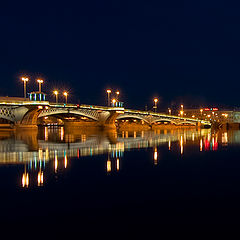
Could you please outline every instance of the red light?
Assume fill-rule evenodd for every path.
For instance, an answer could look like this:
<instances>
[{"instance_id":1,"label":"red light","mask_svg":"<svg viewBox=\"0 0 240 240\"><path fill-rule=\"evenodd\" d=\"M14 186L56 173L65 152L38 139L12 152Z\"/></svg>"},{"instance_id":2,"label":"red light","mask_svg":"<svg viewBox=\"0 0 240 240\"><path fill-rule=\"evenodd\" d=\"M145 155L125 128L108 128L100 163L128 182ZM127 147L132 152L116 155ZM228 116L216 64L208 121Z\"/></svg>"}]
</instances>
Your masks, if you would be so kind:
<instances>
[{"instance_id":1,"label":"red light","mask_svg":"<svg viewBox=\"0 0 240 240\"><path fill-rule=\"evenodd\" d=\"M210 109L208 108L203 109L206 111L210 111Z\"/></svg>"},{"instance_id":2,"label":"red light","mask_svg":"<svg viewBox=\"0 0 240 240\"><path fill-rule=\"evenodd\" d=\"M218 108L213 108L213 111L218 111Z\"/></svg>"}]
</instances>

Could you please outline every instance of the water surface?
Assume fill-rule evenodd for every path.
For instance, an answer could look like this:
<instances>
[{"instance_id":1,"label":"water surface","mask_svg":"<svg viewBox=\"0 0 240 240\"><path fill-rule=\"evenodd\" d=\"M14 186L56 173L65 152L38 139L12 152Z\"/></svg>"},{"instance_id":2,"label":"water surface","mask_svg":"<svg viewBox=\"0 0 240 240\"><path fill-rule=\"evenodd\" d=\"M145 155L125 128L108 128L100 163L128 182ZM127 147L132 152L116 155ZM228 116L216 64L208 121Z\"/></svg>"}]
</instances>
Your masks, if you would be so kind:
<instances>
[{"instance_id":1,"label":"water surface","mask_svg":"<svg viewBox=\"0 0 240 240\"><path fill-rule=\"evenodd\" d=\"M1 193L0 208L2 225L33 229L37 226L42 226L40 230L49 229L59 232L59 228L63 230L74 229L86 233L96 233L111 234L148 231L187 226L209 226L213 225L226 226L239 223L240 197L240 161L239 157L240 131L217 131L209 129L183 129L146 131L98 132L82 130L67 131L62 127L59 128L44 128L32 133L20 132L21 133L0 132L0 189Z\"/></svg>"}]
</instances>

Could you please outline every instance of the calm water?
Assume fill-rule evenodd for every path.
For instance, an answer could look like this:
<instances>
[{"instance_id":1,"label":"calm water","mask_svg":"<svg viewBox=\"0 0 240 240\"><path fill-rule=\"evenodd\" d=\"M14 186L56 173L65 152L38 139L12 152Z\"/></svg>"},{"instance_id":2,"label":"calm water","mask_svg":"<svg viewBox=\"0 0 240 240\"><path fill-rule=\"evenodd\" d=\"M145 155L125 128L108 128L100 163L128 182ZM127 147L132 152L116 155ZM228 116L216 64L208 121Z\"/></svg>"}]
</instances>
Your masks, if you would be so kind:
<instances>
[{"instance_id":1,"label":"calm water","mask_svg":"<svg viewBox=\"0 0 240 240\"><path fill-rule=\"evenodd\" d=\"M239 223L240 203L240 131L215 131L208 129L189 130L185 129L132 132L113 132L101 133L82 131L67 132L62 128L43 128L37 133L16 133L0 132L0 188L1 194L0 207L1 225L21 229L37 229L41 232L47 229L54 233L77 230L81 233L94 234L110 234L152 232L160 232L167 229L216 225L225 227Z\"/></svg>"}]
</instances>

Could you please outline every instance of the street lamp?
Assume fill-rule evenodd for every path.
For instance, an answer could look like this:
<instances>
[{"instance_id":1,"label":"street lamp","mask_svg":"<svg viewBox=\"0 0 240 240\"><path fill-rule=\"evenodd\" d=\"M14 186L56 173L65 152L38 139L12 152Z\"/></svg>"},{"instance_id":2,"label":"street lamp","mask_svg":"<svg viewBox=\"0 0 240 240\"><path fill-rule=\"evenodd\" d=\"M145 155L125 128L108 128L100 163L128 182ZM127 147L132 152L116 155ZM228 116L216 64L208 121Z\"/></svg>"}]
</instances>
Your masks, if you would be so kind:
<instances>
[{"instance_id":1,"label":"street lamp","mask_svg":"<svg viewBox=\"0 0 240 240\"><path fill-rule=\"evenodd\" d=\"M183 104L181 104L180 116L181 115L182 117L184 113L183 108Z\"/></svg>"},{"instance_id":2,"label":"street lamp","mask_svg":"<svg viewBox=\"0 0 240 240\"><path fill-rule=\"evenodd\" d=\"M62 94L65 96L66 103L67 105L67 100L68 94L66 91Z\"/></svg>"},{"instance_id":3,"label":"street lamp","mask_svg":"<svg viewBox=\"0 0 240 240\"><path fill-rule=\"evenodd\" d=\"M107 89L107 94L108 104L107 102L108 106L110 106L110 98L111 90L109 89Z\"/></svg>"},{"instance_id":4,"label":"street lamp","mask_svg":"<svg viewBox=\"0 0 240 240\"><path fill-rule=\"evenodd\" d=\"M119 100L119 96L120 92L118 91L116 91L116 96L117 102Z\"/></svg>"},{"instance_id":5,"label":"street lamp","mask_svg":"<svg viewBox=\"0 0 240 240\"><path fill-rule=\"evenodd\" d=\"M117 99L112 99L113 106L115 106L116 100Z\"/></svg>"},{"instance_id":6,"label":"street lamp","mask_svg":"<svg viewBox=\"0 0 240 240\"><path fill-rule=\"evenodd\" d=\"M43 82L43 80L41 79L37 79L37 81L39 85L39 92L41 92L41 85Z\"/></svg>"},{"instance_id":7,"label":"street lamp","mask_svg":"<svg viewBox=\"0 0 240 240\"><path fill-rule=\"evenodd\" d=\"M57 90L53 91L53 92L56 98L56 103L58 103L58 91Z\"/></svg>"},{"instance_id":8,"label":"street lamp","mask_svg":"<svg viewBox=\"0 0 240 240\"><path fill-rule=\"evenodd\" d=\"M24 85L24 98L26 98L26 83L30 80L26 77L22 77L21 80L23 81Z\"/></svg>"},{"instance_id":9,"label":"street lamp","mask_svg":"<svg viewBox=\"0 0 240 240\"><path fill-rule=\"evenodd\" d=\"M171 115L171 109L169 107L168 110L169 115Z\"/></svg>"},{"instance_id":10,"label":"street lamp","mask_svg":"<svg viewBox=\"0 0 240 240\"><path fill-rule=\"evenodd\" d=\"M154 107L156 113L157 111L157 105L158 99L156 98L154 98Z\"/></svg>"}]
</instances>

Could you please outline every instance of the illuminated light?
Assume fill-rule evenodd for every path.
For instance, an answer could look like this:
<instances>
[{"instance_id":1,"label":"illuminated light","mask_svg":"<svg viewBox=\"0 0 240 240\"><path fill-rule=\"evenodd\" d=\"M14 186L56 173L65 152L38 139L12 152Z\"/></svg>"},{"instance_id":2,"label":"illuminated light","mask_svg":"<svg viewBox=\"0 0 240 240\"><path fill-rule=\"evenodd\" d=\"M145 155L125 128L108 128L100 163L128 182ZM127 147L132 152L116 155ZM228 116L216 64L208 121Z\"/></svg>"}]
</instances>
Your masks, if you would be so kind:
<instances>
[{"instance_id":1,"label":"illuminated light","mask_svg":"<svg viewBox=\"0 0 240 240\"><path fill-rule=\"evenodd\" d=\"M192 118L195 118L195 115L192 115Z\"/></svg>"},{"instance_id":2,"label":"illuminated light","mask_svg":"<svg viewBox=\"0 0 240 240\"><path fill-rule=\"evenodd\" d=\"M111 162L109 158L107 161L107 172L111 172Z\"/></svg>"},{"instance_id":3,"label":"illuminated light","mask_svg":"<svg viewBox=\"0 0 240 240\"><path fill-rule=\"evenodd\" d=\"M23 173L22 180L22 187L28 187L29 185L29 174L27 173Z\"/></svg>"},{"instance_id":4,"label":"illuminated light","mask_svg":"<svg viewBox=\"0 0 240 240\"><path fill-rule=\"evenodd\" d=\"M43 106L38 106L38 109L43 109Z\"/></svg>"},{"instance_id":5,"label":"illuminated light","mask_svg":"<svg viewBox=\"0 0 240 240\"><path fill-rule=\"evenodd\" d=\"M155 146L154 153L154 165L157 165L158 161L158 154L157 149Z\"/></svg>"},{"instance_id":6,"label":"illuminated light","mask_svg":"<svg viewBox=\"0 0 240 240\"><path fill-rule=\"evenodd\" d=\"M57 172L58 166L58 160L57 153L55 153L55 157L54 166L55 172Z\"/></svg>"},{"instance_id":7,"label":"illuminated light","mask_svg":"<svg viewBox=\"0 0 240 240\"><path fill-rule=\"evenodd\" d=\"M84 134L82 135L81 136L81 141L84 142L86 141L86 135Z\"/></svg>"},{"instance_id":8,"label":"illuminated light","mask_svg":"<svg viewBox=\"0 0 240 240\"><path fill-rule=\"evenodd\" d=\"M37 179L38 185L38 186L42 186L43 184L43 173L44 172L40 171L39 170Z\"/></svg>"},{"instance_id":9,"label":"illuminated light","mask_svg":"<svg viewBox=\"0 0 240 240\"><path fill-rule=\"evenodd\" d=\"M46 160L49 160L49 152L48 147L45 152Z\"/></svg>"},{"instance_id":10,"label":"illuminated light","mask_svg":"<svg viewBox=\"0 0 240 240\"><path fill-rule=\"evenodd\" d=\"M64 128L62 126L60 129L60 138L62 142L64 139Z\"/></svg>"},{"instance_id":11,"label":"illuminated light","mask_svg":"<svg viewBox=\"0 0 240 240\"><path fill-rule=\"evenodd\" d=\"M126 131L125 134L125 138L128 138L128 131Z\"/></svg>"},{"instance_id":12,"label":"illuminated light","mask_svg":"<svg viewBox=\"0 0 240 240\"><path fill-rule=\"evenodd\" d=\"M180 151L182 155L183 153L183 136L181 134L180 141Z\"/></svg>"},{"instance_id":13,"label":"illuminated light","mask_svg":"<svg viewBox=\"0 0 240 240\"><path fill-rule=\"evenodd\" d=\"M64 168L67 168L67 161L68 163L67 155L65 155L64 158Z\"/></svg>"},{"instance_id":14,"label":"illuminated light","mask_svg":"<svg viewBox=\"0 0 240 240\"><path fill-rule=\"evenodd\" d=\"M154 102L157 103L158 101L158 99L156 98L154 98Z\"/></svg>"},{"instance_id":15,"label":"illuminated light","mask_svg":"<svg viewBox=\"0 0 240 240\"><path fill-rule=\"evenodd\" d=\"M117 158L116 163L116 168L118 172L120 168L120 162L119 158Z\"/></svg>"},{"instance_id":16,"label":"illuminated light","mask_svg":"<svg viewBox=\"0 0 240 240\"><path fill-rule=\"evenodd\" d=\"M43 80L39 79L37 79L38 84L39 83L43 83Z\"/></svg>"},{"instance_id":17,"label":"illuminated light","mask_svg":"<svg viewBox=\"0 0 240 240\"><path fill-rule=\"evenodd\" d=\"M214 111L218 111L220 109L216 108L211 109Z\"/></svg>"},{"instance_id":18,"label":"illuminated light","mask_svg":"<svg viewBox=\"0 0 240 240\"><path fill-rule=\"evenodd\" d=\"M108 94L112 92L111 91L110 89L107 89L107 92Z\"/></svg>"},{"instance_id":19,"label":"illuminated light","mask_svg":"<svg viewBox=\"0 0 240 240\"><path fill-rule=\"evenodd\" d=\"M200 152L204 151L203 150L203 141L204 140L200 139Z\"/></svg>"},{"instance_id":20,"label":"illuminated light","mask_svg":"<svg viewBox=\"0 0 240 240\"><path fill-rule=\"evenodd\" d=\"M169 138L168 145L168 149L171 150L171 140Z\"/></svg>"},{"instance_id":21,"label":"illuminated light","mask_svg":"<svg viewBox=\"0 0 240 240\"><path fill-rule=\"evenodd\" d=\"M209 118L212 116L208 115L206 116Z\"/></svg>"},{"instance_id":22,"label":"illuminated light","mask_svg":"<svg viewBox=\"0 0 240 240\"><path fill-rule=\"evenodd\" d=\"M29 80L30 79L26 77L22 77L21 80L24 82L28 82Z\"/></svg>"},{"instance_id":23,"label":"illuminated light","mask_svg":"<svg viewBox=\"0 0 240 240\"><path fill-rule=\"evenodd\" d=\"M210 109L208 108L204 108L205 111L210 111Z\"/></svg>"},{"instance_id":24,"label":"illuminated light","mask_svg":"<svg viewBox=\"0 0 240 240\"><path fill-rule=\"evenodd\" d=\"M181 109L180 114L182 117L184 112L182 110Z\"/></svg>"},{"instance_id":25,"label":"illuminated light","mask_svg":"<svg viewBox=\"0 0 240 240\"><path fill-rule=\"evenodd\" d=\"M65 90L63 93L64 97L65 95L65 101L67 105L67 103L68 94Z\"/></svg>"},{"instance_id":26,"label":"illuminated light","mask_svg":"<svg viewBox=\"0 0 240 240\"><path fill-rule=\"evenodd\" d=\"M222 133L222 143L223 145L227 145L228 143L228 134L229 133L226 132Z\"/></svg>"},{"instance_id":27,"label":"illuminated light","mask_svg":"<svg viewBox=\"0 0 240 240\"><path fill-rule=\"evenodd\" d=\"M112 99L112 103L115 104L116 103L116 99Z\"/></svg>"},{"instance_id":28,"label":"illuminated light","mask_svg":"<svg viewBox=\"0 0 240 240\"><path fill-rule=\"evenodd\" d=\"M134 138L136 138L136 131L134 131Z\"/></svg>"},{"instance_id":29,"label":"illuminated light","mask_svg":"<svg viewBox=\"0 0 240 240\"><path fill-rule=\"evenodd\" d=\"M46 142L48 139L48 128L46 126L44 129L44 138Z\"/></svg>"},{"instance_id":30,"label":"illuminated light","mask_svg":"<svg viewBox=\"0 0 240 240\"><path fill-rule=\"evenodd\" d=\"M49 109L48 105L47 107L46 105L45 109Z\"/></svg>"},{"instance_id":31,"label":"illuminated light","mask_svg":"<svg viewBox=\"0 0 240 240\"><path fill-rule=\"evenodd\" d=\"M43 80L41 79L37 79L37 81L39 85L39 92L41 92L41 85L43 82Z\"/></svg>"},{"instance_id":32,"label":"illuminated light","mask_svg":"<svg viewBox=\"0 0 240 240\"><path fill-rule=\"evenodd\" d=\"M43 154L42 149L40 149L39 148L38 153L39 160L42 160Z\"/></svg>"}]
</instances>

